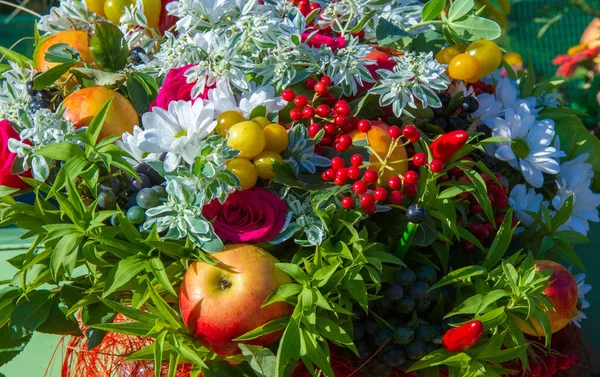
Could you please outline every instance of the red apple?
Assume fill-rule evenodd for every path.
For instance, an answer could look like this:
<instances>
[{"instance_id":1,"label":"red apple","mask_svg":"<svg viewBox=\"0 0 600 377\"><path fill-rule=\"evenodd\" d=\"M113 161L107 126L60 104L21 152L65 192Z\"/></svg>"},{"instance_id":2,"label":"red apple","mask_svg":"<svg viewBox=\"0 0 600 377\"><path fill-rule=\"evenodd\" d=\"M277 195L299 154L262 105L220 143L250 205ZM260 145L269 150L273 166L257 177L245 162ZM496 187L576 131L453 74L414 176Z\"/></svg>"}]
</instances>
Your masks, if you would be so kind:
<instances>
[{"instance_id":1,"label":"red apple","mask_svg":"<svg viewBox=\"0 0 600 377\"><path fill-rule=\"evenodd\" d=\"M535 262L537 271L551 270L552 274L548 280L552 283L544 291L554 308L548 314L551 322L552 334L566 327L571 319L577 315L578 291L577 284L572 274L563 266L556 262L544 260L539 260ZM534 320L532 322L537 331L535 331L525 323L519 323L519 328L526 334L538 336L543 336L544 332L538 321Z\"/></svg>"},{"instance_id":2,"label":"red apple","mask_svg":"<svg viewBox=\"0 0 600 377\"><path fill-rule=\"evenodd\" d=\"M232 340L274 319L290 315L293 307L283 301L263 307L262 306L268 296L281 285L291 283L291 278L274 265L279 261L267 252L255 246L244 244L228 245L225 251L210 255L219 262L214 265L199 261L190 266L182 282L179 298L180 310L184 322L193 335L215 352L222 355L234 355L240 353L238 342ZM280 332L275 332L247 342L249 344L268 346L278 339Z\"/></svg>"}]
</instances>

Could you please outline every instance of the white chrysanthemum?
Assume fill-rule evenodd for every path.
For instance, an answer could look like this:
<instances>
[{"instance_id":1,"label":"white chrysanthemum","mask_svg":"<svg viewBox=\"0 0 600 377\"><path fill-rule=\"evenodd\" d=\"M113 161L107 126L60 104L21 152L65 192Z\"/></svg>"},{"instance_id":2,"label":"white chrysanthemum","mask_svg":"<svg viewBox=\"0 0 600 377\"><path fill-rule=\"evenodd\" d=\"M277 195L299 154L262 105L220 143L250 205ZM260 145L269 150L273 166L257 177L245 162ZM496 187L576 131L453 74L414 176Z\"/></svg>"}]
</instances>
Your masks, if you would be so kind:
<instances>
[{"instance_id":1,"label":"white chrysanthemum","mask_svg":"<svg viewBox=\"0 0 600 377\"><path fill-rule=\"evenodd\" d=\"M117 140L116 143L119 146L129 154L133 159L132 163L135 165L141 163L142 161L155 160L159 160L160 154L146 152L139 148L139 145L143 138L143 130L138 126L134 126L133 133L131 134L127 133L123 133L122 140Z\"/></svg>"},{"instance_id":2,"label":"white chrysanthemum","mask_svg":"<svg viewBox=\"0 0 600 377\"><path fill-rule=\"evenodd\" d=\"M560 172L557 177L564 187L569 190L573 190L578 187L584 185L589 186L589 182L593 179L594 175L592 164L586 162L590 154L585 153L569 161L563 162L560 167Z\"/></svg>"},{"instance_id":3,"label":"white chrysanthemum","mask_svg":"<svg viewBox=\"0 0 600 377\"><path fill-rule=\"evenodd\" d=\"M507 108L505 118L496 118L493 131L493 135L512 141L512 143L501 143L494 154L496 158L507 162L514 168L522 172L525 179L533 186L537 188L541 187L545 181L542 173L555 174L560 173L560 166L554 158L564 156L564 152L558 150L551 145L555 137L554 122L550 120L535 121L535 116L528 114L523 110L519 116L512 108Z\"/></svg>"},{"instance_id":4,"label":"white chrysanthemum","mask_svg":"<svg viewBox=\"0 0 600 377\"><path fill-rule=\"evenodd\" d=\"M532 225L534 221L532 217L524 211L528 211L537 213L540 209L543 201L543 195L538 193L532 188L527 188L524 184L520 184L513 187L509 197L509 205L513 208L516 218L524 225L528 227Z\"/></svg>"},{"instance_id":5,"label":"white chrysanthemum","mask_svg":"<svg viewBox=\"0 0 600 377\"><path fill-rule=\"evenodd\" d=\"M477 111L473 114L475 118L479 120L490 128L494 127L495 118L504 116L505 112L507 108L512 108L517 114L522 115L523 110L537 117L538 113L536 99L533 97L523 98L519 98L519 91L517 83L513 80L506 78L501 78L497 83L494 94L484 93L477 96L480 105Z\"/></svg>"},{"instance_id":6,"label":"white chrysanthemum","mask_svg":"<svg viewBox=\"0 0 600 377\"><path fill-rule=\"evenodd\" d=\"M560 210L569 197L573 194L573 207L571 216L564 224L559 227L560 230L572 230L587 236L589 229L589 221L596 222L600 221L597 208L600 206L600 194L596 194L589 188L591 180L582 181L579 186L574 188L568 188L565 180L557 180L558 190L556 196L552 199L552 204L555 210Z\"/></svg>"},{"instance_id":7,"label":"white chrysanthemum","mask_svg":"<svg viewBox=\"0 0 600 377\"><path fill-rule=\"evenodd\" d=\"M274 88L267 86L256 87L252 81L250 91L243 94L241 97L234 94L226 83L220 81L216 87L208 92L208 98L207 102L213 103L214 108L217 115L225 111L232 110L240 111L245 117L249 116L253 109L259 106L265 106L267 113L273 112L281 109L286 106L286 102L282 100L280 96L275 96L275 92Z\"/></svg>"},{"instance_id":8,"label":"white chrysanthemum","mask_svg":"<svg viewBox=\"0 0 600 377\"><path fill-rule=\"evenodd\" d=\"M578 290L578 294L579 306L578 315L571 319L571 323L575 324L576 326L581 327L581 323L580 323L583 319L587 319L587 316L581 311L590 307L590 303L585 299L585 295L591 291L592 287L590 284L585 284L586 275L585 273L581 273L574 276L577 284Z\"/></svg>"},{"instance_id":9,"label":"white chrysanthemum","mask_svg":"<svg viewBox=\"0 0 600 377\"><path fill-rule=\"evenodd\" d=\"M198 146L201 140L210 134L216 126L215 115L213 104L206 104L200 99L193 103L184 101L174 101L169 104L168 111L154 106L151 112L143 114L142 121L145 130L138 136L140 140L138 146L143 152L152 153L166 153L164 164L165 170L169 172L174 170L180 165L182 160L191 165L198 153Z\"/></svg>"}]
</instances>

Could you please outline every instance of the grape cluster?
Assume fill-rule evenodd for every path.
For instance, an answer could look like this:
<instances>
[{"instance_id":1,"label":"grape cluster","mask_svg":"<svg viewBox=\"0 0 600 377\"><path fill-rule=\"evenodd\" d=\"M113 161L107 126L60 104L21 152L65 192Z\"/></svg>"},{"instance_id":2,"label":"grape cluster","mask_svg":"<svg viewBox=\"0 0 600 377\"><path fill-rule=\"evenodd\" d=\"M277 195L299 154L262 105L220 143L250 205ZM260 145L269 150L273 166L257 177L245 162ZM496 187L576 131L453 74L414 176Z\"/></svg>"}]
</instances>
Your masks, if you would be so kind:
<instances>
[{"instance_id":1,"label":"grape cluster","mask_svg":"<svg viewBox=\"0 0 600 377\"><path fill-rule=\"evenodd\" d=\"M118 206L126 211L126 215L129 221L135 225L141 225L146 219L146 210L157 206L166 201L167 197L167 193L163 184L165 179L147 164L143 163L136 167L136 171L140 179L129 178L125 183L119 178L113 178L104 182L99 186L100 190L98 196L98 205L101 209L110 210L114 209ZM117 218L115 215L110 221L116 226Z\"/></svg>"},{"instance_id":2,"label":"grape cluster","mask_svg":"<svg viewBox=\"0 0 600 377\"><path fill-rule=\"evenodd\" d=\"M449 327L449 321L431 324L419 317L425 318L432 309L442 297L438 289L430 291L430 287L437 281L437 272L430 266L422 265L414 269L402 268L396 274L394 283L383 284L380 295L384 296L370 304L370 315L366 316L356 313L360 318L354 322L354 342L359 352L359 359L364 362L369 359L364 375L382 377L387 376L390 370L398 368L405 370L415 362L441 346L439 339Z\"/></svg>"},{"instance_id":3,"label":"grape cluster","mask_svg":"<svg viewBox=\"0 0 600 377\"><path fill-rule=\"evenodd\" d=\"M476 97L468 96L464 97L457 107L453 108L450 108L451 98L447 93L440 93L438 96L442 103L442 107L438 108L433 108L434 116L435 117L433 123L438 127L447 132L458 130L466 130L472 122L470 118L471 114L479 109L479 103Z\"/></svg>"},{"instance_id":4,"label":"grape cluster","mask_svg":"<svg viewBox=\"0 0 600 377\"><path fill-rule=\"evenodd\" d=\"M513 372L505 377L519 376L530 377L551 377L557 375L562 371L567 371L571 369L579 363L579 358L576 354L572 353L571 354L561 355L559 356L552 354L547 355L541 358L537 358L536 360L530 360L529 365L529 369L525 373L519 359L511 364L505 365L506 368L514 370Z\"/></svg>"},{"instance_id":5,"label":"grape cluster","mask_svg":"<svg viewBox=\"0 0 600 377\"><path fill-rule=\"evenodd\" d=\"M27 91L31 99L28 106L29 110L35 113L39 110L43 108L55 111L59 104L62 100L61 92L55 88L39 90L35 90L35 85L33 79L26 84Z\"/></svg>"}]
</instances>

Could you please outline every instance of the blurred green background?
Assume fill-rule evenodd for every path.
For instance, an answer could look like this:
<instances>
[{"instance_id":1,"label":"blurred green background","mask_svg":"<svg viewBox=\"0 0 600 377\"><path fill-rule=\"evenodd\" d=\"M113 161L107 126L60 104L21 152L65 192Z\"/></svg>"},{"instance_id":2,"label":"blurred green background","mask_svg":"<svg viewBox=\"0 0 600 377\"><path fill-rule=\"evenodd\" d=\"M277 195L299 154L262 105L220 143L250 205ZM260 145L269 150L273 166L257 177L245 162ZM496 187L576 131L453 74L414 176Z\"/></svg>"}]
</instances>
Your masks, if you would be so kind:
<instances>
[{"instance_id":1,"label":"blurred green background","mask_svg":"<svg viewBox=\"0 0 600 377\"><path fill-rule=\"evenodd\" d=\"M557 68L550 63L557 54L566 53L568 48L578 43L581 33L594 17L573 5L577 3L586 3L581 0L523 0L511 2L512 10L508 18L509 30L502 42L508 50L520 53L526 62L530 57L541 79L553 76ZM54 377L60 375L61 351L53 366L48 367L60 337L37 333L24 352L7 365L0 367L0 372L9 377ZM600 251L600 225L594 223L590 232L591 244L579 246L578 250L586 266L588 276L587 281L596 287L588 299L593 305L585 311L589 319L584 322L583 340L593 346L600 355L600 326L595 326L595 321L600 319L600 273L596 268L600 268L600 260L597 255ZM13 46L17 52L30 56L33 52L33 27L36 17L23 12L13 13L14 9L5 5L0 5L0 45L7 47ZM16 229L1 229L0 234L0 280L12 277L12 268L5 260L16 254L19 248L27 243L16 241L19 234ZM23 4L37 13L44 14L53 5L51 1L27 0L18 3L14 0L7 1L17 4ZM579 94L578 83L573 81L565 89L564 94L567 101ZM600 12L600 2L589 1L587 4L592 6L592 11ZM548 21L552 22L542 37L538 38L539 31Z\"/></svg>"}]
</instances>

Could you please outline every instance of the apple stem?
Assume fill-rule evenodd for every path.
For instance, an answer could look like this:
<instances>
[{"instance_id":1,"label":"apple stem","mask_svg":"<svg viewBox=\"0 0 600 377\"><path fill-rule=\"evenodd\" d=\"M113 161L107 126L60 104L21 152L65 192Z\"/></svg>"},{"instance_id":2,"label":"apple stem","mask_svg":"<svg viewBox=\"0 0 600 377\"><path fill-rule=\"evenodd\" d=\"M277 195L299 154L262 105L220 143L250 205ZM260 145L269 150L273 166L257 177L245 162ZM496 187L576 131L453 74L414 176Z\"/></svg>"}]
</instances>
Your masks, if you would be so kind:
<instances>
[{"instance_id":1,"label":"apple stem","mask_svg":"<svg viewBox=\"0 0 600 377\"><path fill-rule=\"evenodd\" d=\"M230 281L224 278L220 281L220 288L223 290L228 289L232 285Z\"/></svg>"}]
</instances>

